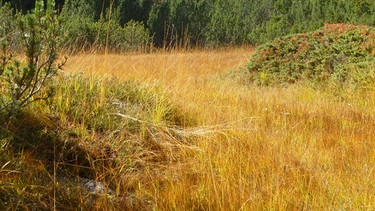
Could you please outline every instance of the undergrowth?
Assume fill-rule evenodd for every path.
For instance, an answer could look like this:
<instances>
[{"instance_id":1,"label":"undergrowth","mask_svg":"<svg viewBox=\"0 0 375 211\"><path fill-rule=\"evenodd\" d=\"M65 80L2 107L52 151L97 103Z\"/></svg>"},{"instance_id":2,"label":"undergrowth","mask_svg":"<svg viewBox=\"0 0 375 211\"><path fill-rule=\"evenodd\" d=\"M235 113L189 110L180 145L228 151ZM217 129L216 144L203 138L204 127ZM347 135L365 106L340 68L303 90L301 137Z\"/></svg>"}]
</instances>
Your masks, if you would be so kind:
<instances>
[{"instance_id":1,"label":"undergrowth","mask_svg":"<svg viewBox=\"0 0 375 211\"><path fill-rule=\"evenodd\" d=\"M323 85L329 81L336 85L345 86L354 81L356 84L361 83L367 84L368 80L372 80L374 76L372 72L368 72L369 67L375 63L375 29L364 25L332 24L327 24L322 28L313 32L291 35L276 39L272 42L267 43L260 47L258 51L253 55L247 66L247 70L251 78L259 84L274 84L297 83L303 81L308 82L314 85Z\"/></svg>"}]
</instances>

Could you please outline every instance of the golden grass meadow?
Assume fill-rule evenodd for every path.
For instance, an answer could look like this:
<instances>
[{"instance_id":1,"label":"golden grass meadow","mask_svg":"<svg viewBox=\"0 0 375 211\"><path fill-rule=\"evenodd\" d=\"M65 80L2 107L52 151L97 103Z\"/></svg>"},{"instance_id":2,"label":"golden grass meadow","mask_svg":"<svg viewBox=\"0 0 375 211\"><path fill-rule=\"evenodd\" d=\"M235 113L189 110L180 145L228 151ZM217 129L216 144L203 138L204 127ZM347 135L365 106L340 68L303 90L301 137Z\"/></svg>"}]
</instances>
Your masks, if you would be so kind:
<instances>
[{"instance_id":1,"label":"golden grass meadow","mask_svg":"<svg viewBox=\"0 0 375 211\"><path fill-rule=\"evenodd\" d=\"M163 179L139 185L137 193L151 198L157 210L309 210L375 209L375 148L374 143L375 121L374 117L375 103L374 93L366 93L362 95L349 95L344 99L335 98L330 92L317 91L300 85L295 85L283 88L258 87L242 83L235 77L223 77L229 72L244 67L255 49L243 47L219 50L165 53L117 55L80 55L70 58L65 70L101 76L113 75L122 79L130 79L157 86L165 91L170 100L196 119L196 126L201 134L192 142L188 152L177 152L182 154L178 161L164 168Z\"/></svg>"},{"instance_id":2,"label":"golden grass meadow","mask_svg":"<svg viewBox=\"0 0 375 211\"><path fill-rule=\"evenodd\" d=\"M94 164L99 165L98 159L89 166L96 169L94 178L105 182L115 191L114 197L122 196L125 202L115 202L109 197L100 197L92 207L98 210L205 210L375 210L375 115L375 91L365 91L356 93L342 89L339 95L330 90L317 89L301 84L278 87L257 86L246 82L246 75L237 70L245 67L255 50L249 46L225 49L123 54L124 55L80 54L70 57L61 75L79 75L71 80L79 81L81 76L89 78L88 90L94 90L97 82L98 99L84 103L85 97L75 96L64 88L67 79L58 82L55 100L60 126L65 132L60 137L77 140L84 149L98 144L100 149L109 142L117 154L118 162L129 162L112 167L102 163L106 168L97 168ZM148 88L135 93L147 95L149 89L153 93L150 97L160 103L152 104L152 109L144 108L145 115L132 108L109 117L117 119L121 116L139 123L128 126L125 132L112 123L97 122L92 125L108 124L117 131L90 132L89 123L95 115L84 109L90 105L91 112L110 112L99 108L110 94L104 89L114 83L134 81L140 86ZM70 206L83 206L84 202L62 191L60 200L56 198L57 187L51 187L46 197L51 197L57 208L70 201L77 201ZM166 114L173 110L178 126L164 121ZM18 176L0 178L4 182L21 184ZM79 119L78 112L87 112L87 119ZM41 104L33 105L33 109L42 111L45 107ZM81 90L78 82L72 85L72 90ZM1 169L3 177L9 165L4 165ZM29 186L21 194L32 193ZM40 197L34 196L35 201L42 201ZM77 110L71 111L72 106L77 106ZM143 126L146 121L152 126ZM77 97L80 101L69 100ZM73 112L78 117L70 117ZM42 123L47 126L53 123ZM26 176L25 180L33 180Z\"/></svg>"}]
</instances>

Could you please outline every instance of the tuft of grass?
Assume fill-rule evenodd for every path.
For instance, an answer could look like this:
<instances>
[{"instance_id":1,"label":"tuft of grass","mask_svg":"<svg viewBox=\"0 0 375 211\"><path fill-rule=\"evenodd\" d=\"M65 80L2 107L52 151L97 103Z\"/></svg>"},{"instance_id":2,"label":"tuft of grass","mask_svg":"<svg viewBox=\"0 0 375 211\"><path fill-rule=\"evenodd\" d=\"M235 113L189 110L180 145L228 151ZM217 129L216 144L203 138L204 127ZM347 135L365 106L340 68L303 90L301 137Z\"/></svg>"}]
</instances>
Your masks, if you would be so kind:
<instances>
[{"instance_id":1,"label":"tuft of grass","mask_svg":"<svg viewBox=\"0 0 375 211\"><path fill-rule=\"evenodd\" d=\"M157 179L153 178L168 165L172 165L179 157L178 152L188 147L191 137L185 135L180 127L193 123L184 112L175 107L168 99L165 93L154 84L144 84L134 81L122 81L112 77L104 77L88 76L80 74L63 74L50 85L55 91L55 96L47 101L34 104L25 110L25 112L5 125L1 132L4 153L1 158L3 167L0 175L14 174L14 180L9 177L3 177L0 197L1 207L5 208L10 203L9 208L16 209L31 208L35 209L60 208L74 208L91 209L95 207L118 207L149 206L146 199L138 197L132 193L142 182ZM92 193L85 188L83 182L89 179L104 185L110 193L101 194L92 198ZM15 163L21 167L13 166L9 163Z\"/></svg>"}]
</instances>

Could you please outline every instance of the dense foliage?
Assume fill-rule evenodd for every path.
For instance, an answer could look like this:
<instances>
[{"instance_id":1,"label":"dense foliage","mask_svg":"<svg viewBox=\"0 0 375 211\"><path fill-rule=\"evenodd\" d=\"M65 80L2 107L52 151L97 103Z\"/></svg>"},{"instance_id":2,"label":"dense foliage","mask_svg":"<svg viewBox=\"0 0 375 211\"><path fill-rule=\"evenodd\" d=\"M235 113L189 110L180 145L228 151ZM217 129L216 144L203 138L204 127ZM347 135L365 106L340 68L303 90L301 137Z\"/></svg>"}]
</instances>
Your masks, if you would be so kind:
<instances>
[{"instance_id":1,"label":"dense foliage","mask_svg":"<svg viewBox=\"0 0 375 211\"><path fill-rule=\"evenodd\" d=\"M242 44L250 44L254 45L266 42L278 37L290 34L316 30L326 23L343 23L362 24L375 26L375 2L371 0L356 0L338 1L316 0L237 0L233 1L215 0L109 0L105 1L71 0L61 0L56 2L56 9L60 10L62 16L69 20L67 27L67 44L84 48L94 46L104 48L116 48L117 51L122 50L146 49L151 42L157 46L172 47L186 47L194 45L207 46ZM14 0L4 0L1 2L11 2L13 7L25 11L32 8L33 4ZM134 41L129 34L128 21L135 23L133 30L139 35ZM119 46L120 42L125 44Z\"/></svg>"},{"instance_id":2,"label":"dense foliage","mask_svg":"<svg viewBox=\"0 0 375 211\"><path fill-rule=\"evenodd\" d=\"M319 82L326 81L330 79L343 82L347 80L353 70L371 65L375 62L375 29L362 25L327 24L322 28L313 32L286 36L265 44L254 54L247 68L254 79L263 84L274 83L293 83L303 79Z\"/></svg>"},{"instance_id":3,"label":"dense foliage","mask_svg":"<svg viewBox=\"0 0 375 211\"><path fill-rule=\"evenodd\" d=\"M35 101L42 99L48 98L53 91L49 91L45 96L40 94L46 83L55 75L57 70L62 66L57 62L61 39L61 27L60 22L53 9L54 1L48 1L46 7L42 1L37 1L35 8L32 13L26 15L18 14L15 17L10 14L9 4L4 5L0 10L7 16L2 15L0 19L3 19L3 26L0 30L0 44L1 46L0 55L0 122L5 117L6 119L18 113L22 108ZM24 54L26 61L22 61L18 56Z\"/></svg>"}]
</instances>

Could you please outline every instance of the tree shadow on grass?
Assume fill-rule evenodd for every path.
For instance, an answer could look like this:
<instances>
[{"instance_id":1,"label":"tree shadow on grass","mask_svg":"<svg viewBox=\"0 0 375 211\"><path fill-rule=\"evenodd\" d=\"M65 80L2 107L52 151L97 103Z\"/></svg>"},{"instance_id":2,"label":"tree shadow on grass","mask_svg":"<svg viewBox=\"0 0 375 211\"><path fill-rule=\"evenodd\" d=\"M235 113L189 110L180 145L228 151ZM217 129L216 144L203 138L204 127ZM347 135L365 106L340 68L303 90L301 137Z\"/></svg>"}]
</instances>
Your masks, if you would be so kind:
<instances>
[{"instance_id":1,"label":"tree shadow on grass","mask_svg":"<svg viewBox=\"0 0 375 211\"><path fill-rule=\"evenodd\" d=\"M14 118L7 123L3 129L3 134L6 134L9 144L9 146L15 154L24 153L28 153L34 159L43 163L50 174L53 175L55 170L57 170L59 174L66 174L66 176L71 176L73 175L87 178L94 179L94 173L90 165L89 157L95 157L79 144L79 137L75 134L61 134L58 127L54 127L55 123L47 117L43 117L30 113L25 112Z\"/></svg>"},{"instance_id":2,"label":"tree shadow on grass","mask_svg":"<svg viewBox=\"0 0 375 211\"><path fill-rule=\"evenodd\" d=\"M77 134L66 132L60 128L55 126L58 122L34 113L24 112L9 121L0 128L0 153L0 194L0 207L9 207L9 203L14 205L11 209L24 209L35 208L39 210L50 209L55 202L61 209L82 207L86 209L90 209L95 206L97 195L93 196L92 192L85 185L89 183L94 185L101 184L96 182L98 171L92 164L93 160L104 160L81 144L81 139ZM103 165L111 162L103 162L99 163Z\"/></svg>"}]
</instances>

